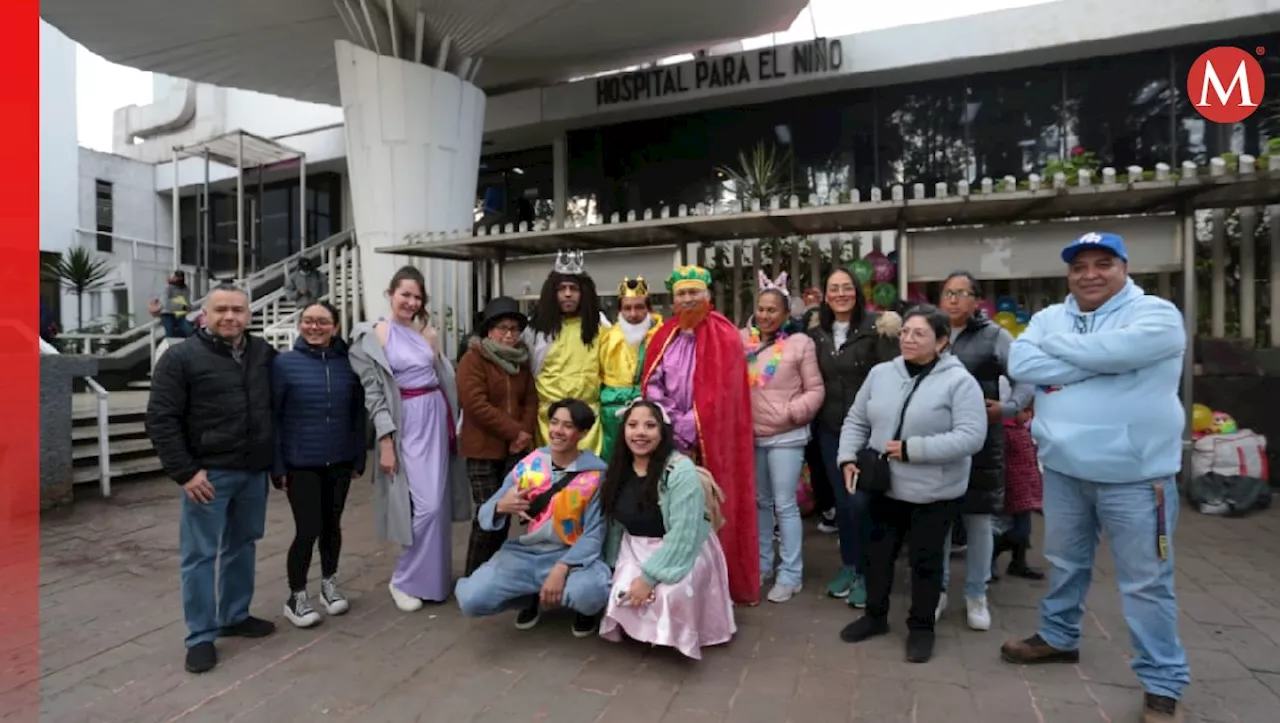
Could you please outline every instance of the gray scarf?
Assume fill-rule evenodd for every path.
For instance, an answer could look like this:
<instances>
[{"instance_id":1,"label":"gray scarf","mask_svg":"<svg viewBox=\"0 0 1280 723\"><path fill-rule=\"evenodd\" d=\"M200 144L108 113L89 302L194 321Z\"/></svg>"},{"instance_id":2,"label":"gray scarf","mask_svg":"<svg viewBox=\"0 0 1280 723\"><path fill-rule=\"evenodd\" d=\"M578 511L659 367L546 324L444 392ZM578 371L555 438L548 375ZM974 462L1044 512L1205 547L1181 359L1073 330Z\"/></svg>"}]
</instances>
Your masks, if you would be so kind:
<instances>
[{"instance_id":1,"label":"gray scarf","mask_svg":"<svg viewBox=\"0 0 1280 723\"><path fill-rule=\"evenodd\" d=\"M522 344L512 347L499 344L491 339L486 338L481 340L478 346L478 350L484 357L498 366L507 373L514 376L519 372L521 367L527 364L529 360L529 350Z\"/></svg>"}]
</instances>

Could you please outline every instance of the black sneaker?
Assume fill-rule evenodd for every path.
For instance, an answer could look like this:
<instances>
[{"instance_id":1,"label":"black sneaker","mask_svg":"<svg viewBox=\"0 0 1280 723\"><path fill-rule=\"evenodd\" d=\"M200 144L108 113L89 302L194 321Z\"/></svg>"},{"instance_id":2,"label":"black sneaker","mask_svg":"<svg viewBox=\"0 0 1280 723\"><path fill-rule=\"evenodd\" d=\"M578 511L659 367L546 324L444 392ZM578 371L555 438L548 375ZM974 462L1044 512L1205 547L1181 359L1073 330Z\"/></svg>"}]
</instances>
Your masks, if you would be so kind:
<instances>
[{"instance_id":1,"label":"black sneaker","mask_svg":"<svg viewBox=\"0 0 1280 723\"><path fill-rule=\"evenodd\" d=\"M321 617L311 604L306 591L298 591L291 594L283 607L283 616L298 628L309 628L321 622Z\"/></svg>"},{"instance_id":2,"label":"black sneaker","mask_svg":"<svg viewBox=\"0 0 1280 723\"><path fill-rule=\"evenodd\" d=\"M515 627L519 630L528 630L536 626L540 620L540 609L538 601L535 599L531 604L520 610L515 621Z\"/></svg>"},{"instance_id":3,"label":"black sneaker","mask_svg":"<svg viewBox=\"0 0 1280 723\"><path fill-rule=\"evenodd\" d=\"M576 614L571 630L574 638L585 638L594 634L597 630L598 620L597 616L591 615Z\"/></svg>"},{"instance_id":4,"label":"black sneaker","mask_svg":"<svg viewBox=\"0 0 1280 723\"><path fill-rule=\"evenodd\" d=\"M906 644L906 661L912 663L926 663L931 659L935 642L935 635L933 631L917 630L910 630L908 634Z\"/></svg>"},{"instance_id":5,"label":"black sneaker","mask_svg":"<svg viewBox=\"0 0 1280 723\"><path fill-rule=\"evenodd\" d=\"M1144 697L1143 723L1181 723L1183 718L1177 699L1145 692Z\"/></svg>"},{"instance_id":6,"label":"black sneaker","mask_svg":"<svg viewBox=\"0 0 1280 723\"><path fill-rule=\"evenodd\" d=\"M220 635L226 637L261 638L275 633L276 625L271 622L250 616L234 624L222 627Z\"/></svg>"},{"instance_id":7,"label":"black sneaker","mask_svg":"<svg viewBox=\"0 0 1280 723\"><path fill-rule=\"evenodd\" d=\"M873 617L869 615L865 615L849 624L841 631L840 636L844 642L853 643L858 643L873 637L887 634L890 630L886 618Z\"/></svg>"},{"instance_id":8,"label":"black sneaker","mask_svg":"<svg viewBox=\"0 0 1280 723\"><path fill-rule=\"evenodd\" d=\"M213 642L202 642L188 648L186 653L185 666L186 671L193 674L201 674L211 670L217 665L217 654Z\"/></svg>"}]
</instances>

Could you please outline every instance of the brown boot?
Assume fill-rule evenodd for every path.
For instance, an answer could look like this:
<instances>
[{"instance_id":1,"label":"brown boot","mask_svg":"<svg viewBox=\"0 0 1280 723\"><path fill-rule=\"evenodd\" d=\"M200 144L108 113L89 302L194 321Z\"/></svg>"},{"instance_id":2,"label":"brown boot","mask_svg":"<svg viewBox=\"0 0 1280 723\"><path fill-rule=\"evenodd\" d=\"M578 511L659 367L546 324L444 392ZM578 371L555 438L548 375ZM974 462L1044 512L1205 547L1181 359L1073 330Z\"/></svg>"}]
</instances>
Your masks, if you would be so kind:
<instances>
[{"instance_id":1,"label":"brown boot","mask_svg":"<svg viewBox=\"0 0 1280 723\"><path fill-rule=\"evenodd\" d=\"M1182 723L1183 719L1182 709L1178 700L1164 696L1147 693L1144 696L1144 706L1142 718L1142 723Z\"/></svg>"},{"instance_id":2,"label":"brown boot","mask_svg":"<svg viewBox=\"0 0 1280 723\"><path fill-rule=\"evenodd\" d=\"M1001 648L1001 657L1005 662L1022 665L1029 665L1047 663L1079 663L1079 650L1063 650L1052 647L1037 634L1023 640L1011 640L1003 644Z\"/></svg>"}]
</instances>

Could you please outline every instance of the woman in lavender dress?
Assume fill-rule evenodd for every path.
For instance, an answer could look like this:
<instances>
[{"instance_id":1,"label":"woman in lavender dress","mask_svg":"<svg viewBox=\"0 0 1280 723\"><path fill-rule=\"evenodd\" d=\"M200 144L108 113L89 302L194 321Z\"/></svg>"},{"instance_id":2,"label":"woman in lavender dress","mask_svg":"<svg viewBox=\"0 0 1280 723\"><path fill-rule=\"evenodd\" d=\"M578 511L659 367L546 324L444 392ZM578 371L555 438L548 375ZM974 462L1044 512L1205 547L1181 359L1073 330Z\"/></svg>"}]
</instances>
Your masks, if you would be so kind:
<instances>
[{"instance_id":1,"label":"woman in lavender dress","mask_svg":"<svg viewBox=\"0 0 1280 723\"><path fill-rule=\"evenodd\" d=\"M439 346L435 330L424 323L426 298L423 276L416 268L405 266L393 276L388 289L392 318L356 329L349 358L364 387L366 404L377 437L375 484L375 520L379 536L404 546L389 584L390 595L400 611L411 612L421 608L424 601L443 602L452 588L451 521L470 519L470 490L455 457L457 395L453 370Z\"/></svg>"}]
</instances>

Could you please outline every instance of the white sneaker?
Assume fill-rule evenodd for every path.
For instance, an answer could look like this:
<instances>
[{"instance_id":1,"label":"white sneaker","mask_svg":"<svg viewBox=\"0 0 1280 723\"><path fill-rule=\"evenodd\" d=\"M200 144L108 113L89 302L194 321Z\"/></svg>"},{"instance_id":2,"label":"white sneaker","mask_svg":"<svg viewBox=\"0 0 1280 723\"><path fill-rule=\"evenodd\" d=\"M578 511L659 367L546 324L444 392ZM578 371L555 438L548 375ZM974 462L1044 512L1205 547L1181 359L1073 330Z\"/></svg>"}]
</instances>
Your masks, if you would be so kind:
<instances>
[{"instance_id":1,"label":"white sneaker","mask_svg":"<svg viewBox=\"0 0 1280 723\"><path fill-rule=\"evenodd\" d=\"M947 593L944 592L940 594L936 609L935 610L935 622L939 621L943 616L948 603Z\"/></svg>"},{"instance_id":2,"label":"white sneaker","mask_svg":"<svg viewBox=\"0 0 1280 723\"><path fill-rule=\"evenodd\" d=\"M334 616L341 615L347 612L349 608L349 603L345 596L337 589L335 578L331 577L322 579L321 585L320 600L325 607L327 613Z\"/></svg>"},{"instance_id":3,"label":"white sneaker","mask_svg":"<svg viewBox=\"0 0 1280 723\"><path fill-rule=\"evenodd\" d=\"M405 612L414 612L420 610L423 606L423 600L404 593L395 587L394 584L389 583L388 588L395 604L400 611Z\"/></svg>"},{"instance_id":4,"label":"white sneaker","mask_svg":"<svg viewBox=\"0 0 1280 723\"><path fill-rule=\"evenodd\" d=\"M767 599L771 602L776 603L783 603L788 601L803 590L803 585L791 586L778 583L773 585L767 595Z\"/></svg>"},{"instance_id":5,"label":"white sneaker","mask_svg":"<svg viewBox=\"0 0 1280 723\"><path fill-rule=\"evenodd\" d=\"M988 606L987 598L985 596L977 598L966 598L967 617L967 621L970 628L976 631L986 631L990 629L991 625L991 618Z\"/></svg>"},{"instance_id":6,"label":"white sneaker","mask_svg":"<svg viewBox=\"0 0 1280 723\"><path fill-rule=\"evenodd\" d=\"M283 614L291 623L300 628L309 628L321 622L321 616L312 606L309 601L307 592L299 591L292 594L284 606Z\"/></svg>"}]
</instances>

